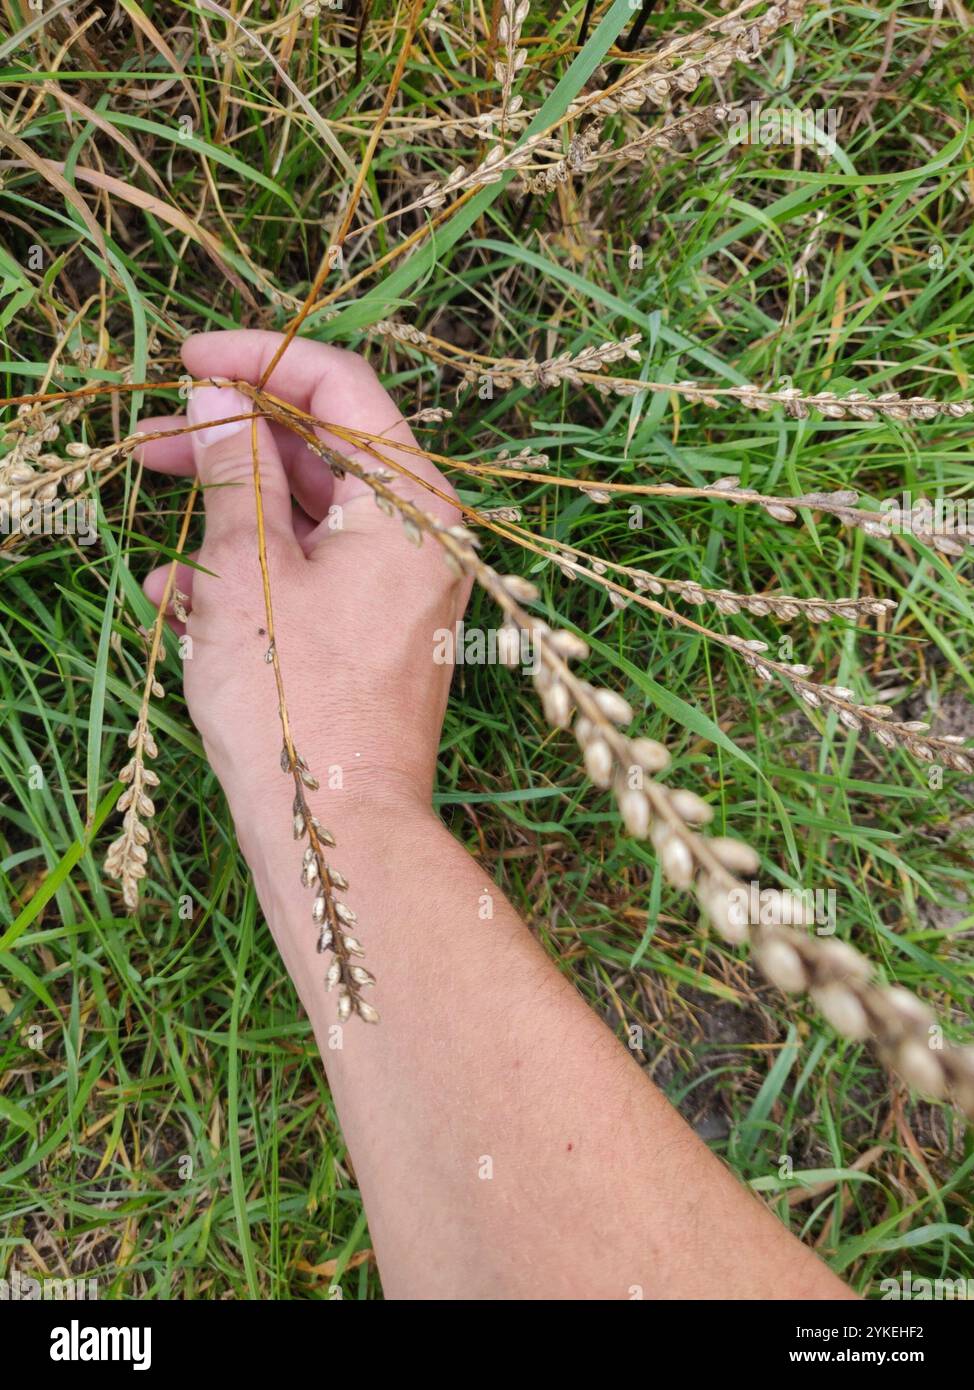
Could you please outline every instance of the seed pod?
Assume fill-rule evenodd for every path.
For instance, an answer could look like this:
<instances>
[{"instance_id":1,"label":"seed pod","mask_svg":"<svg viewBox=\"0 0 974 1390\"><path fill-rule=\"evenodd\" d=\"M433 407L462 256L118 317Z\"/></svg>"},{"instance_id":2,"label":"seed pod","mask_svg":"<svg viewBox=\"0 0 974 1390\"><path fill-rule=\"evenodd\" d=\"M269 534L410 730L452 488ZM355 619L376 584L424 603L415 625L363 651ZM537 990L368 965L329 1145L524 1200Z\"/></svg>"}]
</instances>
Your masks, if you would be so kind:
<instances>
[{"instance_id":1,"label":"seed pod","mask_svg":"<svg viewBox=\"0 0 974 1390\"><path fill-rule=\"evenodd\" d=\"M603 714L615 724L621 725L630 723L634 717L633 711L628 702L615 692L607 689L600 689L593 692L595 700Z\"/></svg>"},{"instance_id":2,"label":"seed pod","mask_svg":"<svg viewBox=\"0 0 974 1390\"><path fill-rule=\"evenodd\" d=\"M585 659L589 653L588 644L574 633L561 629L551 634L549 641L558 653L568 659Z\"/></svg>"},{"instance_id":3,"label":"seed pod","mask_svg":"<svg viewBox=\"0 0 974 1390\"><path fill-rule=\"evenodd\" d=\"M663 770L670 764L670 754L664 745L657 741L649 738L638 738L631 741L629 745L629 750L636 763L645 770L651 773L655 773Z\"/></svg>"},{"instance_id":4,"label":"seed pod","mask_svg":"<svg viewBox=\"0 0 974 1390\"><path fill-rule=\"evenodd\" d=\"M594 731L594 727L591 721L583 715L579 715L574 724L574 733L577 741L582 749L586 746L592 738Z\"/></svg>"},{"instance_id":5,"label":"seed pod","mask_svg":"<svg viewBox=\"0 0 974 1390\"><path fill-rule=\"evenodd\" d=\"M534 584L518 575L504 575L500 580L509 595L518 602L532 602L538 598L539 592Z\"/></svg>"},{"instance_id":6,"label":"seed pod","mask_svg":"<svg viewBox=\"0 0 974 1390\"><path fill-rule=\"evenodd\" d=\"M768 515L774 519L783 522L790 522L796 519L797 513L792 509L786 506L778 504L765 504L764 509Z\"/></svg>"},{"instance_id":7,"label":"seed pod","mask_svg":"<svg viewBox=\"0 0 974 1390\"><path fill-rule=\"evenodd\" d=\"M475 547L479 547L479 538L468 528L460 524L456 524L447 528L447 533L455 539L463 544Z\"/></svg>"},{"instance_id":8,"label":"seed pod","mask_svg":"<svg viewBox=\"0 0 974 1390\"><path fill-rule=\"evenodd\" d=\"M360 998L356 998L355 1004L356 1010L363 1021L374 1024L379 1022L379 1015L377 1010L368 1002Z\"/></svg>"},{"instance_id":9,"label":"seed pod","mask_svg":"<svg viewBox=\"0 0 974 1390\"><path fill-rule=\"evenodd\" d=\"M628 832L636 838L644 838L648 831L651 817L649 801L642 792L634 789L626 789L618 798L619 809Z\"/></svg>"},{"instance_id":10,"label":"seed pod","mask_svg":"<svg viewBox=\"0 0 974 1390\"><path fill-rule=\"evenodd\" d=\"M604 789L609 787L612 778L613 760L610 748L604 740L596 738L589 742L584 751L584 761L586 772L593 783L597 786Z\"/></svg>"},{"instance_id":11,"label":"seed pod","mask_svg":"<svg viewBox=\"0 0 974 1390\"><path fill-rule=\"evenodd\" d=\"M664 842L660 851L660 861L664 875L670 883L679 888L687 888L692 884L694 873L694 860L689 847L677 836L671 834Z\"/></svg>"},{"instance_id":12,"label":"seed pod","mask_svg":"<svg viewBox=\"0 0 974 1390\"><path fill-rule=\"evenodd\" d=\"M807 974L798 951L786 941L776 936L772 936L759 943L756 949L756 955L759 966L771 983L787 993L799 993L807 987Z\"/></svg>"},{"instance_id":13,"label":"seed pod","mask_svg":"<svg viewBox=\"0 0 974 1390\"><path fill-rule=\"evenodd\" d=\"M916 1038L908 1038L902 1042L896 1050L894 1058L895 1067L909 1084L922 1093L940 1099L946 1094L946 1080L942 1066L929 1047Z\"/></svg>"},{"instance_id":14,"label":"seed pod","mask_svg":"<svg viewBox=\"0 0 974 1390\"><path fill-rule=\"evenodd\" d=\"M713 808L699 796L691 791L680 789L671 793L671 803L680 816L689 823L697 825L708 824L713 818Z\"/></svg>"},{"instance_id":15,"label":"seed pod","mask_svg":"<svg viewBox=\"0 0 974 1390\"><path fill-rule=\"evenodd\" d=\"M822 941L821 950L830 970L839 978L857 980L867 982L872 978L873 970L871 962L847 942L834 938Z\"/></svg>"},{"instance_id":16,"label":"seed pod","mask_svg":"<svg viewBox=\"0 0 974 1390\"><path fill-rule=\"evenodd\" d=\"M813 999L826 1019L837 1032L850 1039L861 1040L867 1037L870 1031L868 1017L859 1000L851 990L837 982L813 988L811 992Z\"/></svg>"},{"instance_id":17,"label":"seed pod","mask_svg":"<svg viewBox=\"0 0 974 1390\"><path fill-rule=\"evenodd\" d=\"M567 688L562 683L557 683L544 693L543 706L545 717L554 728L566 728L571 720L573 704Z\"/></svg>"},{"instance_id":18,"label":"seed pod","mask_svg":"<svg viewBox=\"0 0 974 1390\"><path fill-rule=\"evenodd\" d=\"M934 1013L929 1007L908 990L900 986L892 986L881 989L882 995L887 1004L891 1006L893 1012L905 1021L927 1027L934 1022Z\"/></svg>"},{"instance_id":19,"label":"seed pod","mask_svg":"<svg viewBox=\"0 0 974 1390\"><path fill-rule=\"evenodd\" d=\"M748 935L748 925L747 914L743 903L733 898L724 887L707 880L698 887L697 896L701 907L720 936L731 945L741 945Z\"/></svg>"},{"instance_id":20,"label":"seed pod","mask_svg":"<svg viewBox=\"0 0 974 1390\"><path fill-rule=\"evenodd\" d=\"M715 837L706 841L709 847L724 868L735 874L751 875L756 873L760 864L760 857L751 847L740 841L729 837Z\"/></svg>"}]
</instances>

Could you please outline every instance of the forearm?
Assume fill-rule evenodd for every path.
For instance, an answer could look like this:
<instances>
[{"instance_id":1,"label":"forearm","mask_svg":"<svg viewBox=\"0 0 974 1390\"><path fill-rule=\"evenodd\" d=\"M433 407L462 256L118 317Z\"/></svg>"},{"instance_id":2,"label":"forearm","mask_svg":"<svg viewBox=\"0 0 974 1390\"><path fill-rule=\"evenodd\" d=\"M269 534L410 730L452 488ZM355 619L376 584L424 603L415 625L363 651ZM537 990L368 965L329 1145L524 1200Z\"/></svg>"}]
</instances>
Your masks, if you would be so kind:
<instances>
[{"instance_id":1,"label":"forearm","mask_svg":"<svg viewBox=\"0 0 974 1390\"><path fill-rule=\"evenodd\" d=\"M261 902L315 1029L363 1195L387 1295L411 1297L629 1297L636 1286L648 1297L834 1297L847 1291L713 1157L549 960L505 899L430 812L389 803L385 809L318 792L324 818L339 839L333 862L348 877L383 1021L374 1029L353 1019L336 1034L334 999L324 991L325 960L316 953L309 892L298 883L299 854L288 834L288 817L263 804L258 826L251 807L239 811L241 842L253 868ZM493 915L482 910L488 890Z\"/></svg>"}]
</instances>

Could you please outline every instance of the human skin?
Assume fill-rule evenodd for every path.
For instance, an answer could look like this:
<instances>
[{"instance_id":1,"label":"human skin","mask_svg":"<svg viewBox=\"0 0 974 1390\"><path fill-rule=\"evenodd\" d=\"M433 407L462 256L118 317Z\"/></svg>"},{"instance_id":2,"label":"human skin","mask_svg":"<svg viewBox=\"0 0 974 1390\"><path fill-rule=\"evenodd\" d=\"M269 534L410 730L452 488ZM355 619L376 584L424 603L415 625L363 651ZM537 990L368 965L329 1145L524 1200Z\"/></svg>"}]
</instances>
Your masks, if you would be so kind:
<instances>
[{"instance_id":1,"label":"human skin","mask_svg":"<svg viewBox=\"0 0 974 1390\"><path fill-rule=\"evenodd\" d=\"M382 1022L372 1027L355 1018L339 1028L311 918L311 893L299 883L300 849L291 836L292 782L277 767L282 743L257 557L250 423L217 425L142 446L148 467L201 478L207 514L199 571L181 565L177 585L191 595L192 655L183 668L188 707L225 793L268 925L313 1026L363 1197L386 1297L431 1299L838 1298L853 1296L708 1150L544 952L489 877L438 821L430 805L438 743L452 670L433 660L435 630L451 629L465 608L470 585L452 576L432 540L416 549L351 474L340 481L295 437L260 422L258 436L276 636L295 744L321 782L311 807L338 840L330 861L350 880L346 899L357 913ZM361 357L297 339L274 370L266 389L333 424L384 434L393 444L414 442L394 403ZM258 381L281 339L274 333L234 331L194 336L184 344L183 359L192 376ZM230 387L195 389L188 412L194 426L252 410ZM450 522L458 514L414 483L396 488ZM384 451L453 495L431 464L389 449ZM160 602L167 569L150 575L146 592ZM142 420L143 430L173 429L185 420Z\"/></svg>"}]
</instances>

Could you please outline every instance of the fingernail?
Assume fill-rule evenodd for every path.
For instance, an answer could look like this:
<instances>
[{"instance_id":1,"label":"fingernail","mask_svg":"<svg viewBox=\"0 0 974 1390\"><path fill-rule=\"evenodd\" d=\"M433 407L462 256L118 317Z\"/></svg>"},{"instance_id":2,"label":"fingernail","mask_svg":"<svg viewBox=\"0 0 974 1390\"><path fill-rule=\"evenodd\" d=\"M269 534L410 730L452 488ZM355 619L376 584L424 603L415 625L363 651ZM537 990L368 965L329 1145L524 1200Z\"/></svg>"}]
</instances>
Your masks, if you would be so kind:
<instances>
[{"instance_id":1,"label":"fingernail","mask_svg":"<svg viewBox=\"0 0 974 1390\"><path fill-rule=\"evenodd\" d=\"M228 416L252 413L253 408L251 402L233 387L200 386L193 389L187 407L187 415L191 425L200 426L214 419L223 422L194 430L193 438L205 447L233 436L250 428L250 421L226 420Z\"/></svg>"}]
</instances>

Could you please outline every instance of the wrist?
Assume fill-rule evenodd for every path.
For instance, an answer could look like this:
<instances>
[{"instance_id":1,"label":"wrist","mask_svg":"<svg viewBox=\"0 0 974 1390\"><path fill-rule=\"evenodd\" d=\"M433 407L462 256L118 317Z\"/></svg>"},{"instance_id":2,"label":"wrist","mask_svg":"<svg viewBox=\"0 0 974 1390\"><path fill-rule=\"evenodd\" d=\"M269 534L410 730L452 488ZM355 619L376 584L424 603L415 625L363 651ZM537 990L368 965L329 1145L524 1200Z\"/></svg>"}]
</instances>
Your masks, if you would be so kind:
<instances>
[{"instance_id":1,"label":"wrist","mask_svg":"<svg viewBox=\"0 0 974 1390\"><path fill-rule=\"evenodd\" d=\"M340 764L312 751L307 760L319 784L316 789L304 788L304 796L310 812L337 837L339 830L356 836L367 829L374 835L379 826L417 822L432 816L432 779L387 766L377 767L373 760L359 762L357 754ZM289 828L293 819L296 786L292 775L279 770L280 739L268 744L259 760L217 757L204 739L207 756L225 794L241 840L251 832L266 833L273 817Z\"/></svg>"},{"instance_id":2,"label":"wrist","mask_svg":"<svg viewBox=\"0 0 974 1390\"><path fill-rule=\"evenodd\" d=\"M433 857L441 836L448 834L429 803L415 795L394 794L387 788L370 797L308 792L308 807L336 842L323 850L329 868L342 874L347 883L339 897L358 914L366 955L363 964L375 970L378 947L400 941L403 915L401 888L417 861ZM326 961L316 950L319 931L311 912L316 891L302 883L302 863L308 836L295 840L292 828L291 790L283 804L268 796L256 805L252 796L240 810L231 802L239 845L250 869L263 914L310 1018L320 1022L326 997L321 988Z\"/></svg>"},{"instance_id":3,"label":"wrist","mask_svg":"<svg viewBox=\"0 0 974 1390\"><path fill-rule=\"evenodd\" d=\"M339 870L350 856L357 862L370 858L390 860L400 845L415 845L427 839L441 825L429 798L412 783L394 777L359 782L355 787L331 788L324 786L305 792L306 806L336 843L326 848L326 858ZM238 842L252 872L267 918L285 918L294 905L293 885L304 895L299 882L302 854L308 839L294 840L294 784L292 778L279 773L255 788L246 778L221 779L235 825Z\"/></svg>"}]
</instances>

